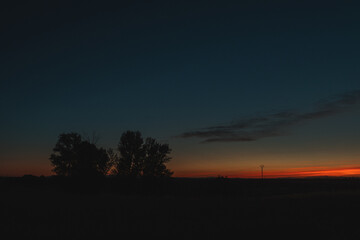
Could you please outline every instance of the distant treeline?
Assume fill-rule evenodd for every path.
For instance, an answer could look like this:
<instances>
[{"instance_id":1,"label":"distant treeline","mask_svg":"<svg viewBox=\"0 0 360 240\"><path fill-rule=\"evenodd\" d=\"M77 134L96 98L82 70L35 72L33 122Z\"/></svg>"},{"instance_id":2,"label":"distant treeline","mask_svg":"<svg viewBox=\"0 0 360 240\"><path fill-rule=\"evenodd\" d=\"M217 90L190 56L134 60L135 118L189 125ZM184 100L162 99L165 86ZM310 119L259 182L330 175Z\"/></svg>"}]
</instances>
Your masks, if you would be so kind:
<instances>
[{"instance_id":1,"label":"distant treeline","mask_svg":"<svg viewBox=\"0 0 360 240\"><path fill-rule=\"evenodd\" d=\"M127 131L122 134L116 150L110 149L106 149L97 146L95 141L91 142L89 139L85 139L80 134L73 132L60 134L57 142L49 159L53 167L52 171L59 176L87 178L99 177L109 175L126 178L151 177L169 177L174 173L167 168L165 164L171 160L169 156L171 150L168 144L162 144L158 142L153 138L148 138L144 139L139 131Z\"/></svg>"}]
</instances>

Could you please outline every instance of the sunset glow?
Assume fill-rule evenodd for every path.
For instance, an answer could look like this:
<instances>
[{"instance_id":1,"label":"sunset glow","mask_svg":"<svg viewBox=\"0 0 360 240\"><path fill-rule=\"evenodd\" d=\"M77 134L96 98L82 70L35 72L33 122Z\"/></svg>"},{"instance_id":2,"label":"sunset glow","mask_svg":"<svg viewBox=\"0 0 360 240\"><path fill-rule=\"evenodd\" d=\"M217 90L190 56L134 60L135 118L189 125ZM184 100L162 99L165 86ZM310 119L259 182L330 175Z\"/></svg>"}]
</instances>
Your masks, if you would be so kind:
<instances>
[{"instance_id":1,"label":"sunset glow","mask_svg":"<svg viewBox=\"0 0 360 240\"><path fill-rule=\"evenodd\" d=\"M294 178L317 177L360 177L360 167L344 167L342 168L300 168L294 169L272 170L264 171L264 178ZM207 171L209 172L201 171L197 172L185 171L179 171L176 175L176 177L215 177L222 176L232 178L261 178L260 170L256 171L240 171Z\"/></svg>"}]
</instances>

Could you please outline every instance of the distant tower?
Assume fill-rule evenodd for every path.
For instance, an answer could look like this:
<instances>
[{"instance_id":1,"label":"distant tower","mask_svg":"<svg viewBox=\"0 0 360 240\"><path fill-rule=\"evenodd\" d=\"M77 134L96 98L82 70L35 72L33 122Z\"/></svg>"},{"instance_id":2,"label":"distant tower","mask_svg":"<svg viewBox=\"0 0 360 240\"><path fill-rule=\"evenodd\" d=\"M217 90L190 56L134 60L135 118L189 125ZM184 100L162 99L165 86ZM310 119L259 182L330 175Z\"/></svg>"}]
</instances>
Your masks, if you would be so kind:
<instances>
[{"instance_id":1,"label":"distant tower","mask_svg":"<svg viewBox=\"0 0 360 240\"><path fill-rule=\"evenodd\" d=\"M263 171L264 165L261 165L259 166L261 170L261 179L263 179Z\"/></svg>"}]
</instances>

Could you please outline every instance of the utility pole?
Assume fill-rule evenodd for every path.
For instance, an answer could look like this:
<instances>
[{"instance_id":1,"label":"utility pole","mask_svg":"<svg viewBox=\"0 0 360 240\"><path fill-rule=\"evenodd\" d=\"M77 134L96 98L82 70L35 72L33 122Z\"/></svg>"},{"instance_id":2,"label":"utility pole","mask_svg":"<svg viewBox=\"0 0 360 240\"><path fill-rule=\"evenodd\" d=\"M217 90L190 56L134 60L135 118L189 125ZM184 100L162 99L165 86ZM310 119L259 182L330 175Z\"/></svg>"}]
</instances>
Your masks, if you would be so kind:
<instances>
[{"instance_id":1,"label":"utility pole","mask_svg":"<svg viewBox=\"0 0 360 240\"><path fill-rule=\"evenodd\" d=\"M261 170L261 178L263 181L263 171L264 165L261 165L259 166Z\"/></svg>"}]
</instances>

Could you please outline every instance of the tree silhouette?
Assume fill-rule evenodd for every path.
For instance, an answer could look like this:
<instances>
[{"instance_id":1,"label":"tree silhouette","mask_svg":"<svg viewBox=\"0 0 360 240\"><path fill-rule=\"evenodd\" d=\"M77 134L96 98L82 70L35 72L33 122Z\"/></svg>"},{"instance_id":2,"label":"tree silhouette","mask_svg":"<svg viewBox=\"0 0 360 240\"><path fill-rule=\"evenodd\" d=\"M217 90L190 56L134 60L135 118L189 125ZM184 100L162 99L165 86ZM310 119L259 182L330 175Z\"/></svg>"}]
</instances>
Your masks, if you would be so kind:
<instances>
[{"instance_id":1,"label":"tree silhouette","mask_svg":"<svg viewBox=\"0 0 360 240\"><path fill-rule=\"evenodd\" d=\"M148 177L152 176L153 177L170 176L174 173L165 167L165 163L169 162L171 158L167 155L172 151L167 144L162 144L158 143L155 139L151 138L146 138L145 144L140 132L128 131L122 134L118 147L120 155L116 160L116 169L115 171L116 175L126 177L136 177L141 176Z\"/></svg>"},{"instance_id":2,"label":"tree silhouette","mask_svg":"<svg viewBox=\"0 0 360 240\"><path fill-rule=\"evenodd\" d=\"M77 156L76 150L80 144L81 144L82 140L80 135L76 133L69 133L67 134L60 134L58 141L53 149L54 154L53 152L50 157L51 164L55 167L52 171L61 176L71 176L71 171L75 163Z\"/></svg>"},{"instance_id":3,"label":"tree silhouette","mask_svg":"<svg viewBox=\"0 0 360 240\"><path fill-rule=\"evenodd\" d=\"M145 156L143 168L143 176L147 177L152 176L157 177L168 176L168 177L172 175L174 173L170 171L170 170L166 168L165 163L169 162L172 159L168 155L171 151L168 144L162 144L158 143L155 139L151 138L147 138L143 147L144 148Z\"/></svg>"},{"instance_id":4,"label":"tree silhouette","mask_svg":"<svg viewBox=\"0 0 360 240\"><path fill-rule=\"evenodd\" d=\"M116 172L118 176L132 177L136 177L141 175L142 168L144 157L144 152L142 147L143 143L143 139L139 131L134 132L132 131L128 131L123 133L121 137L120 141L118 145L118 150L121 156L117 159L116 168Z\"/></svg>"},{"instance_id":5,"label":"tree silhouette","mask_svg":"<svg viewBox=\"0 0 360 240\"><path fill-rule=\"evenodd\" d=\"M53 150L54 153L50 155L50 161L54 167L53 171L58 175L65 176L88 177L102 176L106 175L111 167L111 162L109 158L105 149L99 148L94 144L87 141L83 141L81 136L76 133L69 133L67 134L61 134Z\"/></svg>"},{"instance_id":6,"label":"tree silhouette","mask_svg":"<svg viewBox=\"0 0 360 240\"><path fill-rule=\"evenodd\" d=\"M90 143L86 141L84 141L75 149L76 155L76 161L75 161L71 170L71 176L84 177L89 177L96 176L100 175L100 171L98 171L97 165L97 161L98 161L101 154L101 152L97 149L95 145Z\"/></svg>"},{"instance_id":7,"label":"tree silhouette","mask_svg":"<svg viewBox=\"0 0 360 240\"><path fill-rule=\"evenodd\" d=\"M161 144L152 138L148 138L144 141L139 131L128 131L122 134L118 146L119 156L111 149L98 148L94 143L82 139L81 135L73 132L60 134L57 142L49 159L54 167L52 171L61 176L84 177L106 176L110 171L115 175L125 177L137 177L141 176L148 177L169 177L174 173L166 168L165 164L171 160L169 156L171 150L168 144Z\"/></svg>"}]
</instances>

